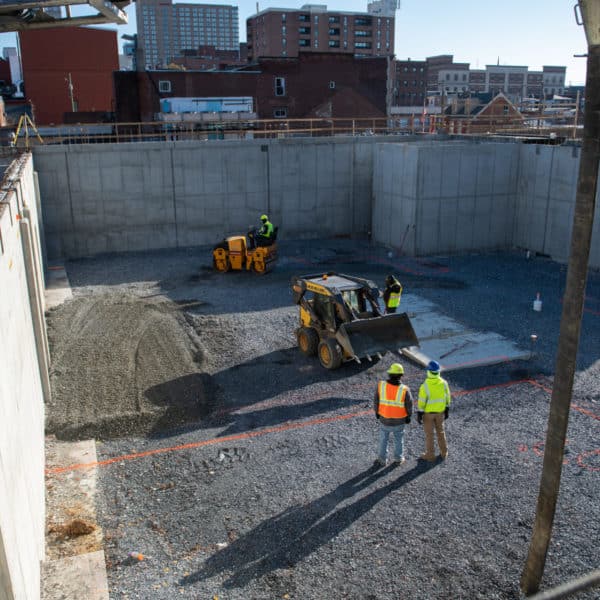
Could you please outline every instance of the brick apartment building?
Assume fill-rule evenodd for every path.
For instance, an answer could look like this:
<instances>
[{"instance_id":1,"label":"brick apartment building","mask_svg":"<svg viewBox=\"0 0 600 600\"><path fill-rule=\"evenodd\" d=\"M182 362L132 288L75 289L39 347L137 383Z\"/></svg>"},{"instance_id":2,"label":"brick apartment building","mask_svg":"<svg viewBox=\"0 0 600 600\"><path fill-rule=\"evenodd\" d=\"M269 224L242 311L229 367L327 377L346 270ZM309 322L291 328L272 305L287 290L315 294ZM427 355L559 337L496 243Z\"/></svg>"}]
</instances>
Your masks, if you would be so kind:
<instances>
[{"instance_id":1,"label":"brick apartment building","mask_svg":"<svg viewBox=\"0 0 600 600\"><path fill-rule=\"evenodd\" d=\"M296 57L302 52L351 54L357 57L390 56L394 55L394 37L395 19L393 11L379 12L378 14L328 11L326 5L306 5L299 9L288 9L268 8L247 19L247 40L249 61L264 57Z\"/></svg>"},{"instance_id":2,"label":"brick apartment building","mask_svg":"<svg viewBox=\"0 0 600 600\"><path fill-rule=\"evenodd\" d=\"M427 95L427 85L428 69L427 61L413 61L409 60L394 60L392 91L392 105L397 106L421 106L426 103Z\"/></svg>"},{"instance_id":3,"label":"brick apartment building","mask_svg":"<svg viewBox=\"0 0 600 600\"><path fill-rule=\"evenodd\" d=\"M232 71L181 71L173 70L138 72L123 71L114 73L117 117L119 122L155 121L161 110L161 101L171 98L230 97L252 97L255 111L259 119L288 118L382 118L388 114L389 98L388 76L391 68L391 59L385 57L357 59L350 55L320 53L301 53L298 57L262 59L244 68Z\"/></svg>"},{"instance_id":4,"label":"brick apartment building","mask_svg":"<svg viewBox=\"0 0 600 600\"><path fill-rule=\"evenodd\" d=\"M33 107L36 124L59 124L64 122L65 113L78 112L109 112L114 110L113 81L112 73L119 68L116 32L103 29L71 27L20 31L19 36L26 97ZM72 94L68 81L72 82Z\"/></svg>"}]
</instances>

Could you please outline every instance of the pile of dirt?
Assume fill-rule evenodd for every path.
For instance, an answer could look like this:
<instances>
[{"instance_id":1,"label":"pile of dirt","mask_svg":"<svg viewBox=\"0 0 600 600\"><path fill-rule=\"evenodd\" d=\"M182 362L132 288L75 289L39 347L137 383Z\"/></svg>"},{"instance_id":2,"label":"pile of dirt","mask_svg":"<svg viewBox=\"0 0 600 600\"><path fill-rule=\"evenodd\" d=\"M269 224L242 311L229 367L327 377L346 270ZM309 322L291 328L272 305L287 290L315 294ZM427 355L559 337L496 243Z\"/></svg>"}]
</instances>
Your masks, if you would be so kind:
<instances>
[{"instance_id":1,"label":"pile of dirt","mask_svg":"<svg viewBox=\"0 0 600 600\"><path fill-rule=\"evenodd\" d=\"M60 524L51 524L48 528L48 533L55 533L58 538L63 539L83 536L91 533L96 530L97 526L82 519L74 519L66 523Z\"/></svg>"},{"instance_id":2,"label":"pile of dirt","mask_svg":"<svg viewBox=\"0 0 600 600\"><path fill-rule=\"evenodd\" d=\"M47 408L47 431L60 439L103 438L156 431L198 418L210 411L210 394L206 393L206 379L201 370L203 354L198 337L178 305L164 299L146 299L124 291L117 294L100 294L84 298L80 296L48 313L49 336L52 358L51 378L53 397Z\"/></svg>"}]
</instances>

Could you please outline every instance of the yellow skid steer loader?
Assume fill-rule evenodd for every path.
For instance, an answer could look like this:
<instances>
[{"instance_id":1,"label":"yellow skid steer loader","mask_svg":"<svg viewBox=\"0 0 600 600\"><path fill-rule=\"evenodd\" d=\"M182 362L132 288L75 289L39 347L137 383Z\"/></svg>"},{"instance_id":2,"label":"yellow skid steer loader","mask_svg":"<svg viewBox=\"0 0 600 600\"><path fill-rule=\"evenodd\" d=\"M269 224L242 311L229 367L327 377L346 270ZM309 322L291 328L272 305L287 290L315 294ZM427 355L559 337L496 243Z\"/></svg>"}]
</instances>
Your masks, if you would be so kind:
<instances>
[{"instance_id":1,"label":"yellow skid steer loader","mask_svg":"<svg viewBox=\"0 0 600 600\"><path fill-rule=\"evenodd\" d=\"M300 306L300 325L295 332L300 350L307 355L317 354L322 366L328 369L336 369L345 361L353 360L360 363L363 358L381 357L386 351L398 351L402 348L420 344L407 314L384 314L379 303L380 291L371 280L331 272L326 274L310 275L292 278L291 284L294 302Z\"/></svg>"}]
</instances>

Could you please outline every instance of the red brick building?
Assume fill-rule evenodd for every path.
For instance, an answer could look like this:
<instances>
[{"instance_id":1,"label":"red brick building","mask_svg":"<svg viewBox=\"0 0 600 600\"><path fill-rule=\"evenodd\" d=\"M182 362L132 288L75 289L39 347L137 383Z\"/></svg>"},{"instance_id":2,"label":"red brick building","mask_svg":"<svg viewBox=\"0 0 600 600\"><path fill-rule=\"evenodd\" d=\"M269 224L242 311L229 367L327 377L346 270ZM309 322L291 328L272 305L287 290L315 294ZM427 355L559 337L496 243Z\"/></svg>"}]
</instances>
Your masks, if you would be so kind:
<instances>
[{"instance_id":1,"label":"red brick building","mask_svg":"<svg viewBox=\"0 0 600 600\"><path fill-rule=\"evenodd\" d=\"M116 31L102 29L72 27L19 31L21 55L26 96L33 106L36 124L64 123L64 113L75 112L104 112L114 110L114 101L112 73L119 69ZM69 86L69 76L72 83L72 98Z\"/></svg>"},{"instance_id":2,"label":"red brick building","mask_svg":"<svg viewBox=\"0 0 600 600\"><path fill-rule=\"evenodd\" d=\"M390 99L389 78L392 61L389 57L357 59L350 55L306 53L296 58L261 59L257 63L235 71L187 71L169 70L138 72L115 72L116 120L120 122L154 121L161 108L161 100L170 98L219 97L253 97L254 111L259 119L324 117L341 118L378 118L387 116Z\"/></svg>"},{"instance_id":3,"label":"red brick building","mask_svg":"<svg viewBox=\"0 0 600 600\"><path fill-rule=\"evenodd\" d=\"M427 61L413 61L409 60L394 60L394 74L392 104L395 106L423 106L426 101L427 95L428 70L427 65Z\"/></svg>"},{"instance_id":4,"label":"red brick building","mask_svg":"<svg viewBox=\"0 0 600 600\"><path fill-rule=\"evenodd\" d=\"M347 53L358 57L377 56L392 56L394 52L394 37L395 19L393 15L328 11L321 5L308 5L300 9L289 9L269 8L247 19L247 44L249 61L262 57L295 57L304 52L319 53Z\"/></svg>"},{"instance_id":5,"label":"red brick building","mask_svg":"<svg viewBox=\"0 0 600 600\"><path fill-rule=\"evenodd\" d=\"M450 133L481 133L494 132L522 127L524 122L524 117L514 104L501 92L496 95L486 94L464 98L456 98L451 105L446 108L444 114L444 127Z\"/></svg>"}]
</instances>

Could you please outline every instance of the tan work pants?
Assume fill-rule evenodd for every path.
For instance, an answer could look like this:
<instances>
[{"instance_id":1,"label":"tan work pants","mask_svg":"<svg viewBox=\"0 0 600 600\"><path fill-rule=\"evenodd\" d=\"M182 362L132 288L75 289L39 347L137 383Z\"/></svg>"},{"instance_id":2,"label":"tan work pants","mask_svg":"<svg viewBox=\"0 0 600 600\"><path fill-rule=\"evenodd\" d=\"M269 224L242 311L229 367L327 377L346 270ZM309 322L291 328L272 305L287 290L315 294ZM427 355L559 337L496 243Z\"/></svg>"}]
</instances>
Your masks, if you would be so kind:
<instances>
[{"instance_id":1,"label":"tan work pants","mask_svg":"<svg viewBox=\"0 0 600 600\"><path fill-rule=\"evenodd\" d=\"M425 434L425 456L429 459L434 459L435 457L433 432L435 427L440 454L445 459L447 455L447 445L444 427L444 413L424 413L423 418L423 426Z\"/></svg>"}]
</instances>

